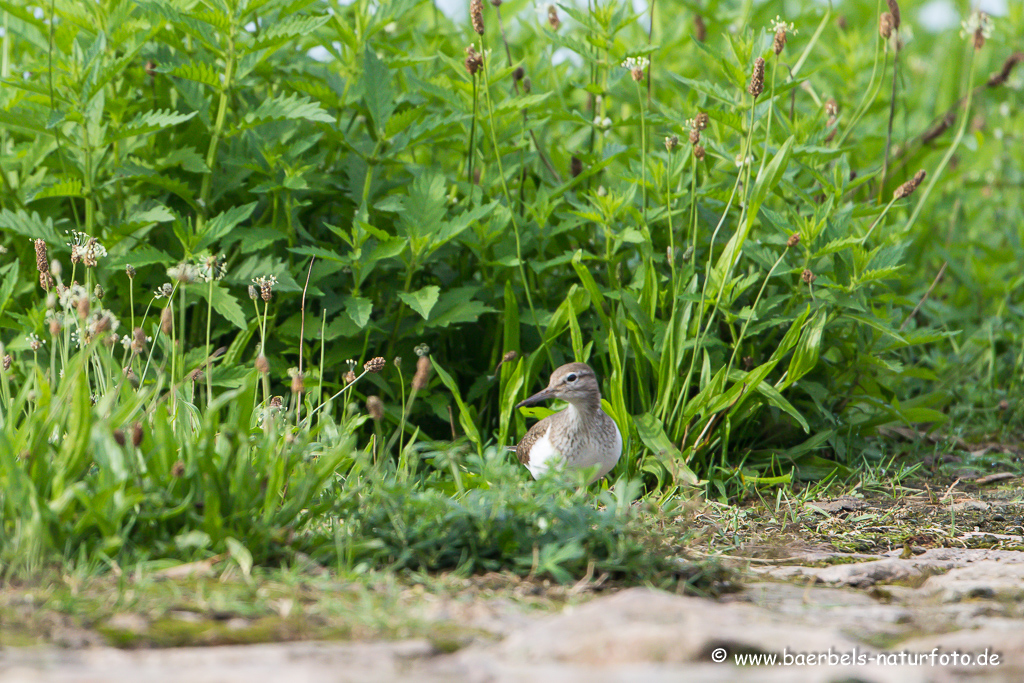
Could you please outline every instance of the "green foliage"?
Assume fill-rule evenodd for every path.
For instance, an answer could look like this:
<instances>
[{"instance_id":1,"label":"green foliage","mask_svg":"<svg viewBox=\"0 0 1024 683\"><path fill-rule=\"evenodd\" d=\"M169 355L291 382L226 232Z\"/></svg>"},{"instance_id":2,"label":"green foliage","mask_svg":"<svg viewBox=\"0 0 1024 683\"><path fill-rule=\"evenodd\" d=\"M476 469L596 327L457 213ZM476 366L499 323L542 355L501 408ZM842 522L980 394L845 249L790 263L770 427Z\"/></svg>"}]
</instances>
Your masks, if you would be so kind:
<instances>
[{"instance_id":1,"label":"green foliage","mask_svg":"<svg viewBox=\"0 0 1024 683\"><path fill-rule=\"evenodd\" d=\"M781 54L772 51L771 6L714 2L701 8L704 37L691 22L695 6L655 8L653 37L628 1L556 8L564 23L541 22L514 3L486 10L484 37L427 4L273 0L205 3L105 0L47 5L42 16L4 2L0 104L0 339L12 362L0 374L0 554L32 564L59 555L187 557L228 551L241 564L275 562L299 547L348 563L424 568L517 568L567 580L593 558L609 572L637 566L644 545L633 535L612 543L611 528L628 517L627 480L660 497L694 485L727 500L747 488L848 474L881 424L944 421L950 414L1005 436L1020 427L1024 332L1020 323L1020 148L1023 114L1003 98L1020 85L1020 73L992 80L1023 30L1017 6L981 51L949 30L886 43L871 8L844 8L843 22L822 6L807 5ZM573 359L592 363L602 381L605 404L627 439L605 510L551 489L528 495L515 478L493 483L504 446L527 426L512 406L544 382L553 366ZM463 434L473 455L418 458L424 445ZM377 355L388 365L353 384L345 376ZM767 60L762 94L747 94L757 57ZM637 81L621 64L627 57L653 60ZM901 188L920 167L930 174L908 196ZM376 396L384 411L370 420L359 403ZM121 445L137 423L146 446ZM32 240L47 249L38 274Z\"/></svg>"}]
</instances>

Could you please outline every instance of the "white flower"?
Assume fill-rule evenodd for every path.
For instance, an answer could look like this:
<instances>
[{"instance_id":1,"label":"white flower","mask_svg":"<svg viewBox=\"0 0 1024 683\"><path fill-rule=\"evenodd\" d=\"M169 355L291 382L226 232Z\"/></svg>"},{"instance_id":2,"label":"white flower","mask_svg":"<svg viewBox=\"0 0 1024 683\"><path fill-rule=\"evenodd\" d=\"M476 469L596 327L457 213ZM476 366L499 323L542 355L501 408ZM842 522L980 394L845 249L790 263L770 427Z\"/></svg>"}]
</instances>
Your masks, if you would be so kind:
<instances>
[{"instance_id":1,"label":"white flower","mask_svg":"<svg viewBox=\"0 0 1024 683\"><path fill-rule=\"evenodd\" d=\"M635 69L644 70L649 66L649 59L645 57L627 57L621 64L622 67L630 71L637 70Z\"/></svg>"},{"instance_id":2,"label":"white flower","mask_svg":"<svg viewBox=\"0 0 1024 683\"><path fill-rule=\"evenodd\" d=\"M785 32L797 34L794 23L782 21L778 14L767 30L768 32L774 34L781 30Z\"/></svg>"},{"instance_id":3,"label":"white flower","mask_svg":"<svg viewBox=\"0 0 1024 683\"><path fill-rule=\"evenodd\" d=\"M974 10L962 24L961 37L972 37L980 30L982 37L987 40L991 38L993 31L993 23L989 14L979 10Z\"/></svg>"}]
</instances>

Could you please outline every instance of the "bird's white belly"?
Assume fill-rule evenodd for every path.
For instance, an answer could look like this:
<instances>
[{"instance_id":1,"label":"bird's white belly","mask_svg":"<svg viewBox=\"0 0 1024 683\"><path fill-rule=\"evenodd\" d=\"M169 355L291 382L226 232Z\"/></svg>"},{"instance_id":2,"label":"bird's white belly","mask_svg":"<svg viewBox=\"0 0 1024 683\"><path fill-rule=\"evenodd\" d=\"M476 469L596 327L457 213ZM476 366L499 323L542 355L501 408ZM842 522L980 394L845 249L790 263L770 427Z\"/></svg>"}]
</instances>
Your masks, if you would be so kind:
<instances>
[{"instance_id":1,"label":"bird's white belly","mask_svg":"<svg viewBox=\"0 0 1024 683\"><path fill-rule=\"evenodd\" d=\"M528 468L535 480L551 469L567 466L574 469L597 468L592 481L595 481L608 473L615 465L620 458L623 442L621 434L616 425L612 444L594 439L587 439L573 450L572 456L567 460L562 451L551 440L551 427L535 442L530 450Z\"/></svg>"}]
</instances>

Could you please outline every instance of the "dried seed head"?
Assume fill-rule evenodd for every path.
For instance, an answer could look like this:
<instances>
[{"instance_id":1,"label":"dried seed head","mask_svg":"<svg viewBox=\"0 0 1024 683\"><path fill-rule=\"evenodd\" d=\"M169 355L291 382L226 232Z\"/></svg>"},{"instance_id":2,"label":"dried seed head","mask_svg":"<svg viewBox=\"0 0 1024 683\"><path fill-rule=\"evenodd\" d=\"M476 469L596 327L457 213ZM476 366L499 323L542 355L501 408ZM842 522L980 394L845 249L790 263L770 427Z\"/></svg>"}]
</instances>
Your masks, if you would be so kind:
<instances>
[{"instance_id":1,"label":"dried seed head","mask_svg":"<svg viewBox=\"0 0 1024 683\"><path fill-rule=\"evenodd\" d=\"M781 28L776 31L773 42L773 50L776 55L780 55L787 41L787 35L785 29Z\"/></svg>"},{"instance_id":2,"label":"dried seed head","mask_svg":"<svg viewBox=\"0 0 1024 683\"><path fill-rule=\"evenodd\" d=\"M700 140L700 135L699 130L694 126L689 132L689 142L693 145L697 145Z\"/></svg>"},{"instance_id":3,"label":"dried seed head","mask_svg":"<svg viewBox=\"0 0 1024 683\"><path fill-rule=\"evenodd\" d=\"M130 265L126 265L126 272L129 279L134 279L136 275L136 270L134 266Z\"/></svg>"},{"instance_id":4,"label":"dried seed head","mask_svg":"<svg viewBox=\"0 0 1024 683\"><path fill-rule=\"evenodd\" d=\"M386 365L386 360L382 357L376 357L371 359L364 364L364 371L372 373L380 373Z\"/></svg>"},{"instance_id":5,"label":"dried seed head","mask_svg":"<svg viewBox=\"0 0 1024 683\"><path fill-rule=\"evenodd\" d=\"M673 135L665 138L665 146L667 151L671 152L675 150L678 146L679 140L678 136Z\"/></svg>"},{"instance_id":6,"label":"dried seed head","mask_svg":"<svg viewBox=\"0 0 1024 683\"><path fill-rule=\"evenodd\" d=\"M119 446L124 447L127 443L125 435L122 429L118 428L113 431L113 437L115 441Z\"/></svg>"},{"instance_id":7,"label":"dried seed head","mask_svg":"<svg viewBox=\"0 0 1024 683\"><path fill-rule=\"evenodd\" d=\"M469 45L465 50L466 58L464 62L464 65L467 71L471 76L475 76L478 71L483 67L483 58L481 54L477 52L473 45Z\"/></svg>"},{"instance_id":8,"label":"dried seed head","mask_svg":"<svg viewBox=\"0 0 1024 683\"><path fill-rule=\"evenodd\" d=\"M357 377L354 372L354 371L350 370L343 376L344 382L345 380L346 385L351 384L356 381Z\"/></svg>"},{"instance_id":9,"label":"dried seed head","mask_svg":"<svg viewBox=\"0 0 1024 683\"><path fill-rule=\"evenodd\" d=\"M697 41L702 43L705 41L707 32L705 23L703 19L700 15L695 15L693 20L694 28L694 36Z\"/></svg>"},{"instance_id":10,"label":"dried seed head","mask_svg":"<svg viewBox=\"0 0 1024 683\"><path fill-rule=\"evenodd\" d=\"M573 178L578 177L582 173L583 169L583 164L581 160L573 154L570 161L570 173Z\"/></svg>"},{"instance_id":11,"label":"dried seed head","mask_svg":"<svg viewBox=\"0 0 1024 683\"><path fill-rule=\"evenodd\" d=\"M86 244L82 254L82 258L83 262L86 267L95 267L97 264L98 248L98 241L95 237L91 237Z\"/></svg>"},{"instance_id":12,"label":"dried seed head","mask_svg":"<svg viewBox=\"0 0 1024 683\"><path fill-rule=\"evenodd\" d=\"M412 381L412 391L418 391L426 387L428 382L431 370L431 364L429 356L423 355L418 358L417 365L417 369Z\"/></svg>"},{"instance_id":13,"label":"dried seed head","mask_svg":"<svg viewBox=\"0 0 1024 683\"><path fill-rule=\"evenodd\" d=\"M272 299L273 295L273 284L269 281L265 281L261 284L260 291L260 296L264 302L268 302Z\"/></svg>"},{"instance_id":14,"label":"dried seed head","mask_svg":"<svg viewBox=\"0 0 1024 683\"><path fill-rule=\"evenodd\" d=\"M699 161L703 161L705 157L705 149L702 145L698 144L693 147L693 151L695 158Z\"/></svg>"},{"instance_id":15,"label":"dried seed head","mask_svg":"<svg viewBox=\"0 0 1024 683\"><path fill-rule=\"evenodd\" d=\"M13 359L10 354L4 354L2 361L2 366L4 371L8 371L12 365Z\"/></svg>"},{"instance_id":16,"label":"dried seed head","mask_svg":"<svg viewBox=\"0 0 1024 683\"><path fill-rule=\"evenodd\" d=\"M303 374L297 371L292 374L290 387L292 394L302 394L304 391L304 381Z\"/></svg>"},{"instance_id":17,"label":"dried seed head","mask_svg":"<svg viewBox=\"0 0 1024 683\"><path fill-rule=\"evenodd\" d=\"M470 13L474 31L479 35L483 35L485 29L483 19L483 6L481 0L471 0L470 7Z\"/></svg>"},{"instance_id":18,"label":"dried seed head","mask_svg":"<svg viewBox=\"0 0 1024 683\"><path fill-rule=\"evenodd\" d=\"M132 435L131 439L133 446L138 447L141 443L143 439L144 433L142 425L140 422L135 422L132 427Z\"/></svg>"},{"instance_id":19,"label":"dried seed head","mask_svg":"<svg viewBox=\"0 0 1024 683\"><path fill-rule=\"evenodd\" d=\"M256 300L259 295L257 288L253 285L248 285L248 294L251 300Z\"/></svg>"},{"instance_id":20,"label":"dried seed head","mask_svg":"<svg viewBox=\"0 0 1024 683\"><path fill-rule=\"evenodd\" d=\"M808 269L803 269L801 276L802 281L806 284L811 284L816 280L816 276L813 272Z\"/></svg>"},{"instance_id":21,"label":"dried seed head","mask_svg":"<svg viewBox=\"0 0 1024 683\"><path fill-rule=\"evenodd\" d=\"M701 131L705 130L709 122L709 115L705 112L698 112L693 121L693 125L696 129Z\"/></svg>"},{"instance_id":22,"label":"dried seed head","mask_svg":"<svg viewBox=\"0 0 1024 683\"><path fill-rule=\"evenodd\" d=\"M556 7L552 4L548 4L547 13L548 22L552 29L556 31L560 28L561 22L558 16Z\"/></svg>"},{"instance_id":23,"label":"dried seed head","mask_svg":"<svg viewBox=\"0 0 1024 683\"><path fill-rule=\"evenodd\" d=\"M97 299L102 299L105 293L104 288L98 282L94 288L94 292L93 292Z\"/></svg>"},{"instance_id":24,"label":"dried seed head","mask_svg":"<svg viewBox=\"0 0 1024 683\"><path fill-rule=\"evenodd\" d=\"M837 101L833 98L830 97L825 104L825 113L830 117L836 117L838 114L838 108Z\"/></svg>"},{"instance_id":25,"label":"dried seed head","mask_svg":"<svg viewBox=\"0 0 1024 683\"><path fill-rule=\"evenodd\" d=\"M801 237L799 232L793 234L788 238L787 243L787 247L790 248L794 247L799 244Z\"/></svg>"},{"instance_id":26,"label":"dried seed head","mask_svg":"<svg viewBox=\"0 0 1024 683\"><path fill-rule=\"evenodd\" d=\"M886 0L886 2L893 19L893 28L899 30L901 23L901 18L900 9L897 0Z\"/></svg>"},{"instance_id":27,"label":"dried seed head","mask_svg":"<svg viewBox=\"0 0 1024 683\"><path fill-rule=\"evenodd\" d=\"M39 282L41 287L45 291L49 291L53 288L54 284L54 280L51 274L47 272L39 272Z\"/></svg>"},{"instance_id":28,"label":"dried seed head","mask_svg":"<svg viewBox=\"0 0 1024 683\"><path fill-rule=\"evenodd\" d=\"M132 352L137 355L141 354L145 351L146 336L142 328L136 327L133 332L133 338L131 344Z\"/></svg>"},{"instance_id":29,"label":"dried seed head","mask_svg":"<svg viewBox=\"0 0 1024 683\"><path fill-rule=\"evenodd\" d=\"M879 34L885 39L889 39L891 36L894 29L894 20L893 15L888 12L884 12L880 15L879 22Z\"/></svg>"},{"instance_id":30,"label":"dried seed head","mask_svg":"<svg viewBox=\"0 0 1024 683\"><path fill-rule=\"evenodd\" d=\"M257 371L262 374L268 374L270 367L269 362L265 356L261 353L256 359L254 365Z\"/></svg>"},{"instance_id":31,"label":"dried seed head","mask_svg":"<svg viewBox=\"0 0 1024 683\"><path fill-rule=\"evenodd\" d=\"M752 95L755 99L763 92L765 63L763 57L758 57L755 62L750 83L747 89L748 93Z\"/></svg>"},{"instance_id":32,"label":"dried seed head","mask_svg":"<svg viewBox=\"0 0 1024 683\"><path fill-rule=\"evenodd\" d=\"M915 187L915 189L920 186L920 185L927 176L927 172L923 169L914 174L913 180Z\"/></svg>"},{"instance_id":33,"label":"dried seed head","mask_svg":"<svg viewBox=\"0 0 1024 683\"><path fill-rule=\"evenodd\" d=\"M525 74L524 68L520 66L514 70L512 75L515 82L519 82L524 78Z\"/></svg>"},{"instance_id":34,"label":"dried seed head","mask_svg":"<svg viewBox=\"0 0 1024 683\"><path fill-rule=\"evenodd\" d=\"M916 188L915 181L911 179L902 184L894 190L894 195L893 193L894 200L898 200L902 198L910 196Z\"/></svg>"},{"instance_id":35,"label":"dried seed head","mask_svg":"<svg viewBox=\"0 0 1024 683\"><path fill-rule=\"evenodd\" d=\"M636 82L642 81L644 77L644 70L639 68L635 68L630 71L632 79Z\"/></svg>"},{"instance_id":36,"label":"dried seed head","mask_svg":"<svg viewBox=\"0 0 1024 683\"><path fill-rule=\"evenodd\" d=\"M90 309L90 302L88 296L81 296L77 301L76 310L80 319L84 321L88 316Z\"/></svg>"},{"instance_id":37,"label":"dried seed head","mask_svg":"<svg viewBox=\"0 0 1024 683\"><path fill-rule=\"evenodd\" d=\"M374 421L379 422L384 416L384 405L379 396L374 395L367 397L366 404L367 412Z\"/></svg>"},{"instance_id":38,"label":"dried seed head","mask_svg":"<svg viewBox=\"0 0 1024 683\"><path fill-rule=\"evenodd\" d=\"M1009 409L1010 405L1008 399L1003 399L999 402L998 407L1000 411L1005 411Z\"/></svg>"},{"instance_id":39,"label":"dried seed head","mask_svg":"<svg viewBox=\"0 0 1024 683\"><path fill-rule=\"evenodd\" d=\"M493 6L497 8L501 6L502 4L502 0L490 0L490 1L492 5Z\"/></svg>"},{"instance_id":40,"label":"dried seed head","mask_svg":"<svg viewBox=\"0 0 1024 683\"><path fill-rule=\"evenodd\" d=\"M47 253L47 249L45 241L41 239L37 239L33 241L36 254L36 261L38 273L50 273Z\"/></svg>"},{"instance_id":41,"label":"dried seed head","mask_svg":"<svg viewBox=\"0 0 1024 683\"><path fill-rule=\"evenodd\" d=\"M988 78L987 85L990 87L996 87L1005 84L1016 65L1024 60L1024 52L1017 51L1010 55L1004 62L1000 71L993 74Z\"/></svg>"},{"instance_id":42,"label":"dried seed head","mask_svg":"<svg viewBox=\"0 0 1024 683\"><path fill-rule=\"evenodd\" d=\"M171 472L172 478L180 478L184 476L185 470L185 463L181 460L176 460L172 466Z\"/></svg>"},{"instance_id":43,"label":"dried seed head","mask_svg":"<svg viewBox=\"0 0 1024 683\"><path fill-rule=\"evenodd\" d=\"M50 319L48 325L51 336L57 336L60 332L62 328L61 321L55 317Z\"/></svg>"},{"instance_id":44,"label":"dried seed head","mask_svg":"<svg viewBox=\"0 0 1024 683\"><path fill-rule=\"evenodd\" d=\"M167 335L171 335L173 328L173 313L170 306L166 306L161 313L160 326L163 333Z\"/></svg>"}]
</instances>

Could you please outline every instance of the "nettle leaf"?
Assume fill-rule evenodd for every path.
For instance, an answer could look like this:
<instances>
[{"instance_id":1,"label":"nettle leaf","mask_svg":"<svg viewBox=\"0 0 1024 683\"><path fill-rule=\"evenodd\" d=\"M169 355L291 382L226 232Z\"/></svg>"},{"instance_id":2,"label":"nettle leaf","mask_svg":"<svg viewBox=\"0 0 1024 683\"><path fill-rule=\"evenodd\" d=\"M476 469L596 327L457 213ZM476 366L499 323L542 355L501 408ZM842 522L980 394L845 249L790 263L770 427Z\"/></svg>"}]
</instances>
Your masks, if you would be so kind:
<instances>
[{"instance_id":1,"label":"nettle leaf","mask_svg":"<svg viewBox=\"0 0 1024 683\"><path fill-rule=\"evenodd\" d=\"M379 59L371 48L367 45L364 55L364 76L363 81L364 97L366 104L377 130L384 130L395 105L390 73L386 64Z\"/></svg>"},{"instance_id":2,"label":"nettle leaf","mask_svg":"<svg viewBox=\"0 0 1024 683\"><path fill-rule=\"evenodd\" d=\"M215 89L221 87L221 75L210 62L191 62L184 64L172 67L163 71L173 76L183 78L203 84ZM156 71L161 71L158 67Z\"/></svg>"},{"instance_id":3,"label":"nettle leaf","mask_svg":"<svg viewBox=\"0 0 1024 683\"><path fill-rule=\"evenodd\" d=\"M313 16L305 15L294 15L281 20L279 20L263 31L253 42L252 49L263 49L277 46L295 38L312 34L317 29L322 26L331 19L330 15Z\"/></svg>"},{"instance_id":4,"label":"nettle leaf","mask_svg":"<svg viewBox=\"0 0 1024 683\"><path fill-rule=\"evenodd\" d=\"M254 111L246 114L243 121L231 131L231 135L273 121L302 119L315 122L331 123L335 121L334 117L322 108L319 103L308 97L301 97L294 93L271 98L266 100Z\"/></svg>"},{"instance_id":5,"label":"nettle leaf","mask_svg":"<svg viewBox=\"0 0 1024 683\"><path fill-rule=\"evenodd\" d=\"M36 192L27 194L26 201L31 201L51 197L78 197L82 196L82 182L78 179L68 179L48 186Z\"/></svg>"},{"instance_id":6,"label":"nettle leaf","mask_svg":"<svg viewBox=\"0 0 1024 683\"><path fill-rule=\"evenodd\" d=\"M248 322L241 306L236 298L219 282L215 282L190 288L190 292L198 293L210 302L214 310L230 322L240 329L246 329Z\"/></svg>"},{"instance_id":7,"label":"nettle leaf","mask_svg":"<svg viewBox=\"0 0 1024 683\"><path fill-rule=\"evenodd\" d=\"M401 197L392 210L400 210L399 230L410 240L414 253L421 251L424 245L422 240L435 233L442 227L443 219L447 211L444 176L435 172L423 172L415 178L406 197Z\"/></svg>"},{"instance_id":8,"label":"nettle leaf","mask_svg":"<svg viewBox=\"0 0 1024 683\"><path fill-rule=\"evenodd\" d=\"M439 287L432 285L428 285L415 292L398 292L398 297L423 317L424 320L428 320L431 311L437 302L440 291Z\"/></svg>"},{"instance_id":9,"label":"nettle leaf","mask_svg":"<svg viewBox=\"0 0 1024 683\"><path fill-rule=\"evenodd\" d=\"M155 110L141 113L128 123L117 127L110 128L103 144L109 144L117 140L135 136L146 135L182 123L191 119L195 116L196 112L181 114L165 110Z\"/></svg>"},{"instance_id":10,"label":"nettle leaf","mask_svg":"<svg viewBox=\"0 0 1024 683\"><path fill-rule=\"evenodd\" d=\"M13 211L4 208L0 213L0 228L11 230L21 235L34 239L42 239L53 246L64 242L54 225L53 219L48 217L44 221L37 212L29 214L23 210Z\"/></svg>"},{"instance_id":11,"label":"nettle leaf","mask_svg":"<svg viewBox=\"0 0 1024 683\"><path fill-rule=\"evenodd\" d=\"M210 246L217 240L225 236L240 223L250 217L258 202L253 202L245 205L234 207L214 217L207 223L205 231L193 249L193 251L199 251Z\"/></svg>"},{"instance_id":12,"label":"nettle leaf","mask_svg":"<svg viewBox=\"0 0 1024 683\"><path fill-rule=\"evenodd\" d=\"M347 314L357 326L361 329L365 328L370 318L372 311L373 305L371 300L363 297L354 297L350 296L345 299L345 309Z\"/></svg>"}]
</instances>

